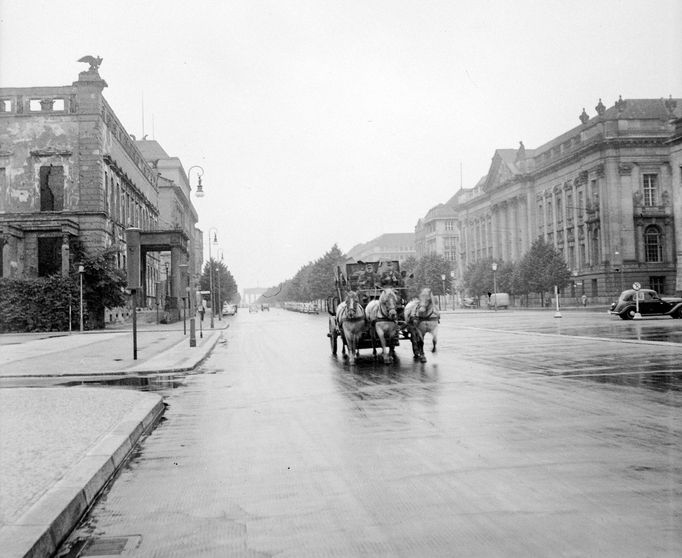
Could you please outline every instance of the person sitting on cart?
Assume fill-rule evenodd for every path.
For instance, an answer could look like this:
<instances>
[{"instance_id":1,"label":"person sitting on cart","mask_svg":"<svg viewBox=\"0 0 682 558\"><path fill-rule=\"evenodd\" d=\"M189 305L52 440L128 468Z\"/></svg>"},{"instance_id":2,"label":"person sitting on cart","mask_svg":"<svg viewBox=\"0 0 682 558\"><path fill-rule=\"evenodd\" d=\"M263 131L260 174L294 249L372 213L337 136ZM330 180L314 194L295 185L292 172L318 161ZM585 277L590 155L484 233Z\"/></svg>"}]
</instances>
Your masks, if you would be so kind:
<instances>
[{"instance_id":1,"label":"person sitting on cart","mask_svg":"<svg viewBox=\"0 0 682 558\"><path fill-rule=\"evenodd\" d=\"M373 265L369 263L365 264L365 268L360 277L359 284L360 288L365 289L374 289L376 282L376 274L375 276Z\"/></svg>"},{"instance_id":2,"label":"person sitting on cart","mask_svg":"<svg viewBox=\"0 0 682 558\"><path fill-rule=\"evenodd\" d=\"M388 261L384 263L384 268L381 274L379 282L380 287L384 288L385 287L397 288L402 286L402 278L398 272L393 268L393 261Z\"/></svg>"}]
</instances>

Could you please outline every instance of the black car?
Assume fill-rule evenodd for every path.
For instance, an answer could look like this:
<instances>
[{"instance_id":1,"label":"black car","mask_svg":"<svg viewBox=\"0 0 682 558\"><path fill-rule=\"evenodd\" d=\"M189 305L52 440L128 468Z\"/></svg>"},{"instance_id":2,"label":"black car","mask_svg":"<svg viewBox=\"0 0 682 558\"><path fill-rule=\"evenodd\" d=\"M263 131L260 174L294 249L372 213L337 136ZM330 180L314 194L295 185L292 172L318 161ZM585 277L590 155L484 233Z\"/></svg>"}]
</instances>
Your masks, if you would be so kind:
<instances>
[{"instance_id":1,"label":"black car","mask_svg":"<svg viewBox=\"0 0 682 558\"><path fill-rule=\"evenodd\" d=\"M647 289L641 289L637 291L630 289L622 292L619 297L618 301L613 303L610 309L610 313L616 315L625 320L634 318L637 310L637 306L636 297L639 292L639 312L641 316L663 316L667 315L673 318L682 318L682 298L678 297L660 297L655 290Z\"/></svg>"}]
</instances>

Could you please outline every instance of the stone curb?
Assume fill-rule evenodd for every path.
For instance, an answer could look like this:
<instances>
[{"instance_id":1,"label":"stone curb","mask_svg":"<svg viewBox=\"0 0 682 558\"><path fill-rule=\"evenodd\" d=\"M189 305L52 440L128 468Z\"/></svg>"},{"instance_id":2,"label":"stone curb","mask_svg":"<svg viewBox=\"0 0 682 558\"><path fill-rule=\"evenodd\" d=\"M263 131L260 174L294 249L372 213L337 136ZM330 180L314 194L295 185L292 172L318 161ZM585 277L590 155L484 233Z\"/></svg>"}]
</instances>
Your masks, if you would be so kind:
<instances>
[{"instance_id":1,"label":"stone curb","mask_svg":"<svg viewBox=\"0 0 682 558\"><path fill-rule=\"evenodd\" d=\"M0 548L5 558L41 558L53 555L61 543L96 499L100 492L122 465L141 437L152 430L164 412L165 406L161 397L156 395L156 401L141 401L119 423L91 448L79 462L74 466L15 522L0 529Z\"/></svg>"},{"instance_id":2,"label":"stone curb","mask_svg":"<svg viewBox=\"0 0 682 558\"><path fill-rule=\"evenodd\" d=\"M218 342L222 337L222 329L216 331L217 335L211 340L201 347L201 354L197 355L197 358L182 366L172 367L161 366L149 368L144 368L142 364L136 365L117 371L103 372L99 372L92 374L85 374L81 373L73 374L9 374L0 376L0 384L6 379L29 378L72 378L93 377L119 377L134 374L146 375L160 373L173 373L190 371L203 362L208 358ZM188 339L183 339L166 351L171 350L181 344L188 343ZM140 365L139 369L133 368Z\"/></svg>"}]
</instances>

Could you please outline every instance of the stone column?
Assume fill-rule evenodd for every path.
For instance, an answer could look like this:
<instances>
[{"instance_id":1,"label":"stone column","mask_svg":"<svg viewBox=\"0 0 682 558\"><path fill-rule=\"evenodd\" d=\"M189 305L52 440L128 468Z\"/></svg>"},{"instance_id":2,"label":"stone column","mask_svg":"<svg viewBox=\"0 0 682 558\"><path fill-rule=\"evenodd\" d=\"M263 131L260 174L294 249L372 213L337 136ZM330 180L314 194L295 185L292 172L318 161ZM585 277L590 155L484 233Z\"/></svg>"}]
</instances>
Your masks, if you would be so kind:
<instances>
[{"instance_id":1,"label":"stone column","mask_svg":"<svg viewBox=\"0 0 682 558\"><path fill-rule=\"evenodd\" d=\"M493 259L498 259L499 249L497 240L498 236L498 210L499 208L497 204L493 204L491 207L491 239L492 253L491 255Z\"/></svg>"}]
</instances>

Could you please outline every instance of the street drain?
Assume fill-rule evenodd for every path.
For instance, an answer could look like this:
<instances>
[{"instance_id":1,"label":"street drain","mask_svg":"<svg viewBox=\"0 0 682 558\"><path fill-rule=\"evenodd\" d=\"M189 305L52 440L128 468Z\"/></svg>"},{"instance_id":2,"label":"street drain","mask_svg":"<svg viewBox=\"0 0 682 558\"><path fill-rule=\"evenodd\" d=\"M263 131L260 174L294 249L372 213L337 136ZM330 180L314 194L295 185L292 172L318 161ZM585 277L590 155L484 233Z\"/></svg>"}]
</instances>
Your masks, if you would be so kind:
<instances>
[{"instance_id":1,"label":"street drain","mask_svg":"<svg viewBox=\"0 0 682 558\"><path fill-rule=\"evenodd\" d=\"M134 549L138 547L142 538L140 535L130 535L132 536L112 537L107 537L94 539L90 539L79 554L79 558L100 557L113 557L124 556Z\"/></svg>"}]
</instances>

